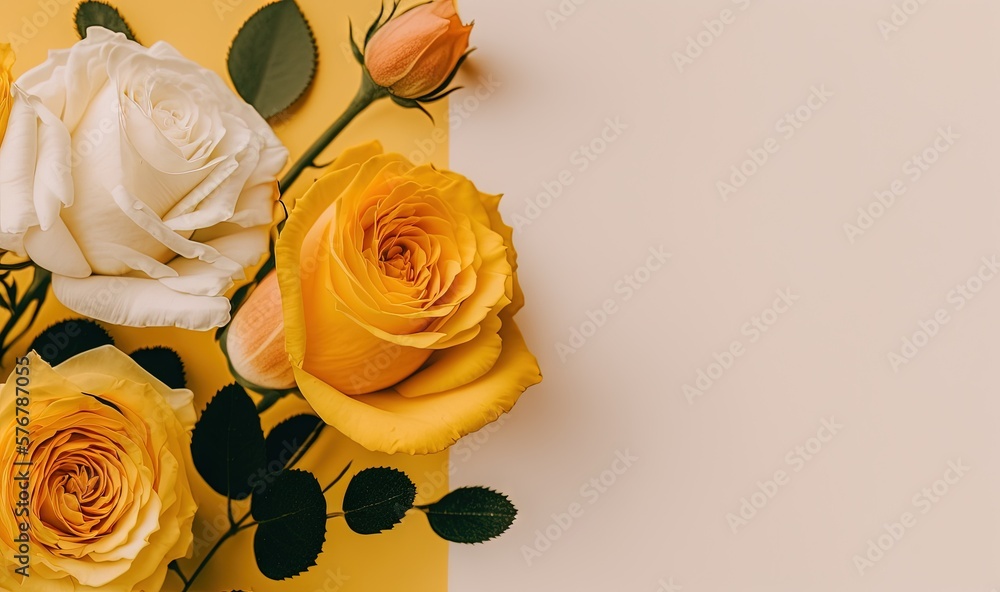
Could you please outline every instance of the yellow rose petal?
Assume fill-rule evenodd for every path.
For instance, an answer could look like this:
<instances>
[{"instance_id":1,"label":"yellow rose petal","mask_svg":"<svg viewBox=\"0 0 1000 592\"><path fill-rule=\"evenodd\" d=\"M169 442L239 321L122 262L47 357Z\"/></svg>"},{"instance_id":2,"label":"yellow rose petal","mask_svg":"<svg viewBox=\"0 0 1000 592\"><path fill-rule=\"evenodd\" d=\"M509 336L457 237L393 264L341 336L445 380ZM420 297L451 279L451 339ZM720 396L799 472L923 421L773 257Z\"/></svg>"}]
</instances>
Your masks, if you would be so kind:
<instances>
[{"instance_id":1,"label":"yellow rose petal","mask_svg":"<svg viewBox=\"0 0 1000 592\"><path fill-rule=\"evenodd\" d=\"M460 437L480 429L511 409L523 391L541 381L540 370L515 323L511 321L504 324L501 334L504 345L503 351L491 371L476 381L443 393L415 398L404 397L393 391L353 397L347 396L297 367L296 377L304 395L319 415L328 423L366 448L388 453L429 454L441 451L455 443Z\"/></svg>"}]
</instances>

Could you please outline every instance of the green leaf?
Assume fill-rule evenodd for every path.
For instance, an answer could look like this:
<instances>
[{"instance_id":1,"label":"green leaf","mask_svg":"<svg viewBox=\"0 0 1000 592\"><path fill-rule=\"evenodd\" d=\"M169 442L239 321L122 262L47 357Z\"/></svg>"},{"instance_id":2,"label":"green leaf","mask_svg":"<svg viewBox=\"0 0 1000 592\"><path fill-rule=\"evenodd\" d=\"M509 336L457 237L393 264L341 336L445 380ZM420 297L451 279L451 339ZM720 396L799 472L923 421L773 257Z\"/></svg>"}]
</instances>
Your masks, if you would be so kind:
<instances>
[{"instance_id":1,"label":"green leaf","mask_svg":"<svg viewBox=\"0 0 1000 592\"><path fill-rule=\"evenodd\" d=\"M198 471L213 490L232 499L241 500L249 496L254 488L263 484L258 480L266 475L265 441L260 421L253 401L241 386L234 384L222 388L209 403L195 427L191 447L194 464Z\"/></svg>"},{"instance_id":2,"label":"green leaf","mask_svg":"<svg viewBox=\"0 0 1000 592\"><path fill-rule=\"evenodd\" d=\"M143 348L133 352L130 357L144 369L172 389L182 389L187 387L187 383L184 365L178 353L167 347Z\"/></svg>"},{"instance_id":3,"label":"green leaf","mask_svg":"<svg viewBox=\"0 0 1000 592\"><path fill-rule=\"evenodd\" d=\"M391 529L402 520L406 512L412 508L416 493L416 487L405 473L392 468L370 468L362 471L353 477L346 490L343 505L346 523L357 534L375 534Z\"/></svg>"},{"instance_id":4,"label":"green leaf","mask_svg":"<svg viewBox=\"0 0 1000 592\"><path fill-rule=\"evenodd\" d=\"M239 94L265 118L270 118L287 109L307 91L313 81L318 60L318 51L310 26L294 0L280 0L262 8L245 23L232 43L228 58L228 67L231 78Z\"/></svg>"},{"instance_id":5,"label":"green leaf","mask_svg":"<svg viewBox=\"0 0 1000 592\"><path fill-rule=\"evenodd\" d=\"M80 319L69 319L52 325L40 334L29 346L28 351L34 350L44 360L51 365L55 366L81 353L106 345L114 345L114 340L102 326L92 320Z\"/></svg>"},{"instance_id":6,"label":"green leaf","mask_svg":"<svg viewBox=\"0 0 1000 592\"><path fill-rule=\"evenodd\" d=\"M137 41L134 33L117 9L106 3L93 0L88 0L80 3L74 17L79 35L81 39L86 37L87 28L93 26L99 26L115 32L124 33L131 41Z\"/></svg>"},{"instance_id":7,"label":"green leaf","mask_svg":"<svg viewBox=\"0 0 1000 592\"><path fill-rule=\"evenodd\" d=\"M265 489L253 497L251 505L252 516L258 523L254 539L254 552L258 567L263 575L273 580L283 580L299 574L315 565L325 541L326 529L326 501L319 483L311 473L298 470L290 470L282 473Z\"/></svg>"},{"instance_id":8,"label":"green leaf","mask_svg":"<svg viewBox=\"0 0 1000 592\"><path fill-rule=\"evenodd\" d=\"M276 425L268 434L265 443L267 462L267 469L269 473L279 473L288 466L290 461L305 447L311 445L325 425L318 416L307 414L303 414L291 417L287 420Z\"/></svg>"},{"instance_id":9,"label":"green leaf","mask_svg":"<svg viewBox=\"0 0 1000 592\"><path fill-rule=\"evenodd\" d=\"M506 532L513 523L517 514L516 508L505 495L483 487L469 487L458 489L448 494L436 503L419 508L426 513L431 527L440 537L453 542L470 544L486 542Z\"/></svg>"}]
</instances>

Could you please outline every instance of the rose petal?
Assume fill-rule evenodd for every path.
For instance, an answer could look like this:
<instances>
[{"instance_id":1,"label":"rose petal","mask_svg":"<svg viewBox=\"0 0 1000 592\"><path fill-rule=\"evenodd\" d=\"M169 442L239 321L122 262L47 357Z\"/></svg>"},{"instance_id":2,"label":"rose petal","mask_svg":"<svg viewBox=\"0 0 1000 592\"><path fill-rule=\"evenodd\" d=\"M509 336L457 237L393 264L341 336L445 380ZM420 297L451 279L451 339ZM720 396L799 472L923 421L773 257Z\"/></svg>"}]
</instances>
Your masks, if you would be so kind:
<instances>
[{"instance_id":1,"label":"rose petal","mask_svg":"<svg viewBox=\"0 0 1000 592\"><path fill-rule=\"evenodd\" d=\"M474 339L457 346L436 351L421 370L392 388L404 397L418 397L438 393L460 387L480 378L494 367L505 345L499 334L502 324L498 316L492 315L483 321L480 332Z\"/></svg>"},{"instance_id":2,"label":"rose petal","mask_svg":"<svg viewBox=\"0 0 1000 592\"><path fill-rule=\"evenodd\" d=\"M188 295L174 291L162 284L158 280L124 277L92 276L81 280L54 275L52 284L55 296L64 305L79 314L112 324L137 327L164 327L169 326L202 331L222 326L230 321L230 301L223 297L208 297Z\"/></svg>"},{"instance_id":3,"label":"rose petal","mask_svg":"<svg viewBox=\"0 0 1000 592\"><path fill-rule=\"evenodd\" d=\"M391 20L376 33L369 42L365 61L373 79L382 86L389 87L408 74L419 60L419 56L438 39L448 32L450 24L448 19L439 17L423 6L411 10Z\"/></svg>"},{"instance_id":4,"label":"rose petal","mask_svg":"<svg viewBox=\"0 0 1000 592\"><path fill-rule=\"evenodd\" d=\"M34 175L38 144L37 114L25 98L15 97L6 133L0 146L0 232L15 234L22 233L39 222L34 205Z\"/></svg>"},{"instance_id":5,"label":"rose petal","mask_svg":"<svg viewBox=\"0 0 1000 592\"><path fill-rule=\"evenodd\" d=\"M222 270L209 263L198 260L186 259L178 257L168 265L177 274L173 277L166 277L159 280L163 285L177 292L199 296L222 296L234 285L232 274L226 270Z\"/></svg>"},{"instance_id":6,"label":"rose petal","mask_svg":"<svg viewBox=\"0 0 1000 592\"><path fill-rule=\"evenodd\" d=\"M42 230L38 227L31 228L24 236L24 247L27 254L37 265L56 274L74 278L84 278L92 274L91 268L72 235L61 219L57 218L54 224L47 230Z\"/></svg>"},{"instance_id":7,"label":"rose petal","mask_svg":"<svg viewBox=\"0 0 1000 592\"><path fill-rule=\"evenodd\" d=\"M64 375L82 375L92 378L98 378L91 371L95 368L100 368L106 377L113 377L119 380L124 379L130 380L138 384L149 384L161 395L175 412L185 429L193 429L197 416L193 407L193 392L187 389L172 389L133 361L132 358L113 346L108 345L99 347L72 358L55 367L58 372ZM99 391L107 390L111 385L104 385L104 388L95 388L102 385L88 383L80 385Z\"/></svg>"},{"instance_id":8,"label":"rose petal","mask_svg":"<svg viewBox=\"0 0 1000 592\"><path fill-rule=\"evenodd\" d=\"M115 202L124 214L158 241L182 257L190 259L198 259L228 270L232 273L242 270L241 266L227 258L210 246L186 239L167 227L159 217L143 202L132 195L123 187L119 186L113 190L112 194Z\"/></svg>"},{"instance_id":9,"label":"rose petal","mask_svg":"<svg viewBox=\"0 0 1000 592\"><path fill-rule=\"evenodd\" d=\"M351 397L335 389L304 370L294 361L296 380L303 394L323 420L366 448L387 453L428 454L442 451L462 437L483 427L511 409L525 389L541 381L541 375L535 358L529 351L515 323L504 318L500 335L503 342L503 350L492 369L478 380L442 393L414 398L407 398L393 391Z\"/></svg>"}]
</instances>

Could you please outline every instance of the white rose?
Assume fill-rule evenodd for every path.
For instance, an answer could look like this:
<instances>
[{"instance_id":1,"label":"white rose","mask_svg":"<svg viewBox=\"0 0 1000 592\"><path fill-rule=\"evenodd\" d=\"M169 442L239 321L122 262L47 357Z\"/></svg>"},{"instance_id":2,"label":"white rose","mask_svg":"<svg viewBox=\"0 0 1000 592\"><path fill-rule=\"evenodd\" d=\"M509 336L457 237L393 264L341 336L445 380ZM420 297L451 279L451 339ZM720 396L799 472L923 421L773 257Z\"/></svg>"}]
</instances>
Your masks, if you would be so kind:
<instances>
[{"instance_id":1,"label":"white rose","mask_svg":"<svg viewBox=\"0 0 1000 592\"><path fill-rule=\"evenodd\" d=\"M90 28L87 38L67 50L51 51L47 61L18 78L8 131L0 148L0 247L26 255L53 274L53 293L65 306L81 314L114 324L133 326L173 326L203 331L229 322L231 305L224 295L268 249L270 234L280 210L276 178L288 159L288 152L258 113L231 91L216 74L182 57L172 46L161 42L146 48L106 29Z\"/></svg>"}]
</instances>

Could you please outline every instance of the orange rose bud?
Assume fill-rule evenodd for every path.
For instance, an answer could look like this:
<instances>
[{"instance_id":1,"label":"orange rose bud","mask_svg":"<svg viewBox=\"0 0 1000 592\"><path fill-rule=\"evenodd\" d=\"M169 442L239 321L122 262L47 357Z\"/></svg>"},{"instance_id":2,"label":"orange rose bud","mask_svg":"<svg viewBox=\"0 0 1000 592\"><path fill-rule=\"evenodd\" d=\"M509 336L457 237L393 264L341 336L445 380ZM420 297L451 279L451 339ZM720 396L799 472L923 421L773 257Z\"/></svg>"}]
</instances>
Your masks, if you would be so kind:
<instances>
[{"instance_id":1,"label":"orange rose bud","mask_svg":"<svg viewBox=\"0 0 1000 592\"><path fill-rule=\"evenodd\" d=\"M245 381L257 386L277 390L291 389L296 385L293 372L285 347L285 336L281 298L276 273L272 271L257 287L236 314L227 332L226 339L226 349L233 371Z\"/></svg>"},{"instance_id":2,"label":"orange rose bud","mask_svg":"<svg viewBox=\"0 0 1000 592\"><path fill-rule=\"evenodd\" d=\"M417 99L438 91L452 76L469 46L469 40L473 25L463 25L457 13L453 0L435 0L430 3L418 6L390 20L376 31L366 48L365 65L373 81L378 85L388 89L395 96L406 99Z\"/></svg>"}]
</instances>

